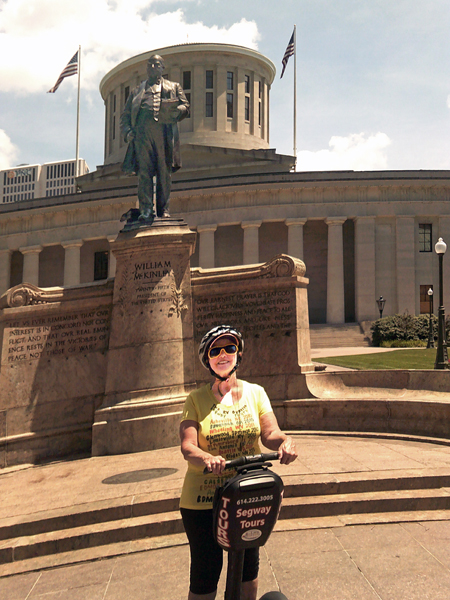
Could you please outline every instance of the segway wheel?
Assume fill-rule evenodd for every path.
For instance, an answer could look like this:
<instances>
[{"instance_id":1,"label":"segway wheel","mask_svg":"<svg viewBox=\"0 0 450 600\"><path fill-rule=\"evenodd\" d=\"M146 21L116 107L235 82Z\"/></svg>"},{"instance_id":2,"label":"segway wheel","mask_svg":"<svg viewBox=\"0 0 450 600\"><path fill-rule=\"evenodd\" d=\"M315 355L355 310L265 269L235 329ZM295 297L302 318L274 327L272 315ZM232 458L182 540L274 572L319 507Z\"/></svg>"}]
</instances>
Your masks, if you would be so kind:
<instances>
[{"instance_id":1,"label":"segway wheel","mask_svg":"<svg viewBox=\"0 0 450 600\"><path fill-rule=\"evenodd\" d=\"M261 597L260 600L288 600L284 594L280 592L268 592Z\"/></svg>"}]
</instances>

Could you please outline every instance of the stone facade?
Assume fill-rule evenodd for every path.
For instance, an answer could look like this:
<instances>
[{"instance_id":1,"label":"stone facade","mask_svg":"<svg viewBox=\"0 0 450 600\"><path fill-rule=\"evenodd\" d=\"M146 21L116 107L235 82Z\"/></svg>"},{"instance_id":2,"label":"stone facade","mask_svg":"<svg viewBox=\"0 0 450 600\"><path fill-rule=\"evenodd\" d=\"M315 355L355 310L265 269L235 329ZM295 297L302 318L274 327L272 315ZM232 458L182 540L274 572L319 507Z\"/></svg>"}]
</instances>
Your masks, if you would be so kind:
<instances>
[{"instance_id":1,"label":"stone facade","mask_svg":"<svg viewBox=\"0 0 450 600\"><path fill-rule=\"evenodd\" d=\"M136 204L137 178L121 174L120 163L126 148L120 139L118 122L127 92L145 76L145 63L155 51L164 57L169 78L190 84L192 116L181 123L183 168L174 175L170 213L184 219L198 234L198 243L190 264L194 267L217 268L265 262L282 253L304 260L307 267L310 322L315 323L335 323L373 320L379 316L375 299L382 295L386 300L384 314L429 312L420 290L438 286L438 261L433 249L438 237L450 241L450 171L293 172L294 157L282 156L269 148L268 122L270 85L276 72L272 62L257 52L240 47L217 44L189 44L150 51L121 63L106 75L100 85L106 108L105 165L77 180L80 192L0 206L0 294L23 281L42 287L81 285L115 275L115 258L109 247L121 228L119 217ZM229 123L226 103L227 72L234 74L237 112ZM450 297L450 261L444 260L444 300ZM206 117L206 93L213 93L212 117ZM250 97L250 113L245 114L246 97ZM259 126L259 101L263 117ZM261 99L258 82L263 82ZM424 233L429 245L424 246Z\"/></svg>"}]
</instances>

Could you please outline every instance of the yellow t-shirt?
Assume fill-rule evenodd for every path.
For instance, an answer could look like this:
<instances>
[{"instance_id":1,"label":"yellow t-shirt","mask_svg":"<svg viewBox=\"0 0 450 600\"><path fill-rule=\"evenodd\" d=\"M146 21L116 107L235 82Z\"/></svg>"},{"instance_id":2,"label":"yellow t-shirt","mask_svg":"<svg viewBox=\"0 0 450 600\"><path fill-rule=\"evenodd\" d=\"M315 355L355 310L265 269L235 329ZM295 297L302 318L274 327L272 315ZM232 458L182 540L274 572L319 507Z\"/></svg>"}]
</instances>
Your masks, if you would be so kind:
<instances>
[{"instance_id":1,"label":"yellow t-shirt","mask_svg":"<svg viewBox=\"0 0 450 600\"><path fill-rule=\"evenodd\" d=\"M259 419L263 415L272 411L270 401L265 391L261 386L243 381L243 393L240 402L232 406L227 406L217 402L209 384L201 387L193 392L187 397L183 412L182 421L189 420L195 421L199 424L198 437L198 444L201 449L213 455L220 455L229 460L242 456L261 453L258 442L261 432ZM203 475L203 469L189 463L180 499L180 507L190 509L211 509L216 486L221 485L235 474L234 470L226 471L225 475L219 476L211 474Z\"/></svg>"}]
</instances>

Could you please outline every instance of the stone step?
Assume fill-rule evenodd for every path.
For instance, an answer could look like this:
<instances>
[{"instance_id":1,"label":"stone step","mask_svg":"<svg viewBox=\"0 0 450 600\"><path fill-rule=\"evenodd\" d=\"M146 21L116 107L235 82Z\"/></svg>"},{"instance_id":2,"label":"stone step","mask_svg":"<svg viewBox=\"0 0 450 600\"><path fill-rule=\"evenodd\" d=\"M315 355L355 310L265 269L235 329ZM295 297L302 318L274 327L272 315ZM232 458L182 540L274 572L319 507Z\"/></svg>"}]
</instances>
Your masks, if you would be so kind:
<instances>
[{"instance_id":1,"label":"stone step","mask_svg":"<svg viewBox=\"0 0 450 600\"><path fill-rule=\"evenodd\" d=\"M0 523L0 550L2 546L1 541L10 538L18 538L24 536L32 536L60 530L68 530L74 528L127 519L170 512L178 509L181 488L166 492L158 492L142 495L88 503L71 507L66 507L49 511L45 511L28 515L3 519Z\"/></svg>"},{"instance_id":2,"label":"stone step","mask_svg":"<svg viewBox=\"0 0 450 600\"><path fill-rule=\"evenodd\" d=\"M370 492L289 498L284 499L280 515L280 520L289 519L324 517L354 514L375 513L441 510L450 510L450 489L445 488L437 489L403 490L394 490L379 492Z\"/></svg>"},{"instance_id":3,"label":"stone step","mask_svg":"<svg viewBox=\"0 0 450 600\"><path fill-rule=\"evenodd\" d=\"M0 520L0 548L3 540L80 527L111 521L116 521L170 512L178 510L181 487L176 486L170 490L104 500L16 517ZM450 468L431 469L389 470L370 473L363 472L309 475L283 475L283 467L277 465L273 468L282 476L285 488L284 498L320 496L396 490L429 489L450 487Z\"/></svg>"},{"instance_id":4,"label":"stone step","mask_svg":"<svg viewBox=\"0 0 450 600\"><path fill-rule=\"evenodd\" d=\"M366 347L370 346L369 340L365 337L360 328L359 324L345 324L341 325L310 325L310 338L311 348L323 348L346 347Z\"/></svg>"},{"instance_id":5,"label":"stone step","mask_svg":"<svg viewBox=\"0 0 450 600\"><path fill-rule=\"evenodd\" d=\"M178 503L178 494L165 499L147 497L136 503L136 510L133 516L117 503L115 514L114 507L79 507L80 519L69 514L64 526L64 515L49 515L45 518L30 519L28 523L22 523L23 529L16 529L20 524L2 523L3 540L0 544L0 564L23 562L40 557L67 554L67 561L71 552L82 550L93 552L95 548L102 548L107 556L111 544L125 544L140 540L149 540L183 533L183 528L179 512L173 505ZM450 511L450 473L442 469L440 473L426 475L387 477L363 478L363 474L354 474L350 477L340 476L340 480L324 477L321 482L315 475L308 481L301 481L307 477L286 477L286 494L280 515L279 527L289 528L288 522L309 524L313 526L314 520L327 519L343 525L342 519L351 517L353 522L358 522L358 518L365 519L364 515L410 514L415 512ZM5 539L6 532L17 532L17 536ZM166 512L158 510L169 506L173 509ZM41 533L29 534L33 528ZM354 490L341 493L344 489ZM120 514L120 518L110 519ZM435 484L439 487L426 487ZM319 491L326 493L314 495Z\"/></svg>"}]
</instances>

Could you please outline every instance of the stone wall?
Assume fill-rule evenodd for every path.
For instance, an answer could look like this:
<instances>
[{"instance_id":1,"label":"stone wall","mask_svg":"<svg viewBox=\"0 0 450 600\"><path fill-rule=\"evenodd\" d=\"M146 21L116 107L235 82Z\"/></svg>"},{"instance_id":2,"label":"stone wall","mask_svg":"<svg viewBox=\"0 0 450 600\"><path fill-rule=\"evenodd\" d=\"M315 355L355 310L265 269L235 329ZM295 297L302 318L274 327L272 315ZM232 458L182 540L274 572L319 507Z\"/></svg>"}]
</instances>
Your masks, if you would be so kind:
<instances>
[{"instance_id":1,"label":"stone wall","mask_svg":"<svg viewBox=\"0 0 450 600\"><path fill-rule=\"evenodd\" d=\"M193 269L189 278L188 260L193 233L172 225L166 234L156 226L142 239L136 234L121 235L113 245L118 261L117 278L98 284L87 284L74 287L41 289L30 284L19 284L0 297L0 333L1 355L0 380L0 466L39 461L70 454L92 452L97 454L139 451L176 443L179 417L188 388L211 379L195 356L198 342L207 329L226 321L242 330L245 338L245 355L239 375L263 385L274 400L302 397L303 373L311 370L305 266L302 261L281 254L265 264L207 270ZM154 275L153 265L163 260L170 260L171 272L161 272L161 284L184 266L175 289L182 289L183 301L178 315L174 312L172 295L150 286L148 299L140 290L142 285L134 272L130 297L125 311L121 300L129 286L124 274L129 263L136 269L142 265ZM182 244L182 233L188 240L182 259L177 262ZM133 294L140 299L138 312L133 304Z\"/></svg>"},{"instance_id":2,"label":"stone wall","mask_svg":"<svg viewBox=\"0 0 450 600\"><path fill-rule=\"evenodd\" d=\"M194 320L194 339L197 346L204 334L212 327L219 324L231 324L242 332L245 340L245 351L238 377L263 385L272 400L303 397L304 373L315 370L311 362L307 294L308 279L304 277L306 269L303 261L284 255L279 255L267 263L226 269L192 269L192 285ZM209 373L196 361L196 383L211 380Z\"/></svg>"},{"instance_id":3,"label":"stone wall","mask_svg":"<svg viewBox=\"0 0 450 600\"><path fill-rule=\"evenodd\" d=\"M103 398L106 369L106 354L109 338L113 280L99 285L89 285L68 289L57 288L42 290L28 284L18 285L0 298L0 329L1 351L0 388L0 466L19 463L39 461L51 457L90 451L94 413Z\"/></svg>"}]
</instances>

